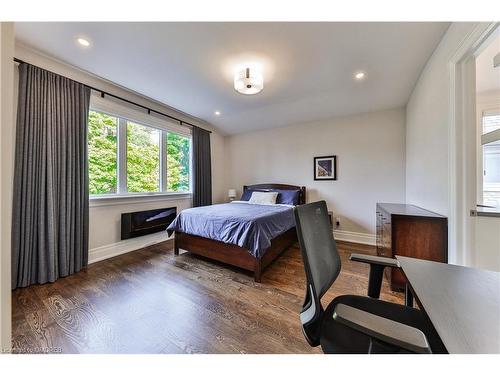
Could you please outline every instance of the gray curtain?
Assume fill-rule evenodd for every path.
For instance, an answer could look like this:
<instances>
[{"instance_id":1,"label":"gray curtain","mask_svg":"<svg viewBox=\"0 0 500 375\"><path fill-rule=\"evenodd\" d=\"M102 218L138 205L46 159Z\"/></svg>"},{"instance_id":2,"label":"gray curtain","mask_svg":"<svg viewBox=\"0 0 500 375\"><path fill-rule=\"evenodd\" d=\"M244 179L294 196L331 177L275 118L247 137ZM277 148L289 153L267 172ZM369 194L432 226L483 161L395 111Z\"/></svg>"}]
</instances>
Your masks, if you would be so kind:
<instances>
[{"instance_id":1,"label":"gray curtain","mask_svg":"<svg viewBox=\"0 0 500 375\"><path fill-rule=\"evenodd\" d=\"M13 237L12 282L13 288L54 281L58 278L73 274L88 264L88 190L87 157L87 124L90 94L90 89L84 85L34 66L23 63L19 65L19 91L16 140L13 214Z\"/></svg>"},{"instance_id":2,"label":"gray curtain","mask_svg":"<svg viewBox=\"0 0 500 375\"><path fill-rule=\"evenodd\" d=\"M212 205L212 189L211 166L210 132L194 126L192 136L193 152L192 150L193 159L193 207Z\"/></svg>"}]
</instances>

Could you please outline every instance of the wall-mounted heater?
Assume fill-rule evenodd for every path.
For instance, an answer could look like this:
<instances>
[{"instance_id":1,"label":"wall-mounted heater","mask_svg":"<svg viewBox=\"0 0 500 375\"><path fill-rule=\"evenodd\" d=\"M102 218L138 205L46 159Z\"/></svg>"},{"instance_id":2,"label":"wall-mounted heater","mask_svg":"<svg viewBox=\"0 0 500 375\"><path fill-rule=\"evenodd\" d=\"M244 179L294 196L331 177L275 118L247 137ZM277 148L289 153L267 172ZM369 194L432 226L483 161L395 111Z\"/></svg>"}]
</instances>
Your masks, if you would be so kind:
<instances>
[{"instance_id":1,"label":"wall-mounted heater","mask_svg":"<svg viewBox=\"0 0 500 375\"><path fill-rule=\"evenodd\" d=\"M176 207L172 207L168 208L157 209L126 213L121 214L121 240L137 237L162 231L166 230L168 226L175 218L177 214Z\"/></svg>"}]
</instances>

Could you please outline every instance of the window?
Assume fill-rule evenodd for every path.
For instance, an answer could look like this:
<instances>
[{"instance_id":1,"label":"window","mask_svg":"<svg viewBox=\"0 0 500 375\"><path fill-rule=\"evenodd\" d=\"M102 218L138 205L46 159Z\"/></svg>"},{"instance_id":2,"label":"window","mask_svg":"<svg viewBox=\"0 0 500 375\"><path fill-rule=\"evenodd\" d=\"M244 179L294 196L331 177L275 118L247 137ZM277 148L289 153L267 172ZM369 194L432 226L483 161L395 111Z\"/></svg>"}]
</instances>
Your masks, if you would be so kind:
<instances>
[{"instance_id":1,"label":"window","mask_svg":"<svg viewBox=\"0 0 500 375\"><path fill-rule=\"evenodd\" d=\"M118 118L94 111L90 111L88 123L88 153L89 175L89 194L93 195L117 193L117 169L118 165L117 134L117 130Z\"/></svg>"},{"instance_id":2,"label":"window","mask_svg":"<svg viewBox=\"0 0 500 375\"><path fill-rule=\"evenodd\" d=\"M482 134L485 134L500 129L500 114L484 112L482 120L483 128Z\"/></svg>"},{"instance_id":3,"label":"window","mask_svg":"<svg viewBox=\"0 0 500 375\"><path fill-rule=\"evenodd\" d=\"M94 196L140 194L177 193L190 192L191 140L190 134L187 129L176 124L169 124L165 125L165 121L136 111L122 109L93 98L89 114L88 133L89 194Z\"/></svg>"},{"instance_id":4,"label":"window","mask_svg":"<svg viewBox=\"0 0 500 375\"><path fill-rule=\"evenodd\" d=\"M481 138L483 169L483 204L491 206L500 207L500 112L496 111L492 112L484 112L482 118L482 134Z\"/></svg>"},{"instance_id":5,"label":"window","mask_svg":"<svg viewBox=\"0 0 500 375\"><path fill-rule=\"evenodd\" d=\"M167 191L175 192L184 191L188 191L190 186L190 140L189 138L173 133L167 133Z\"/></svg>"},{"instance_id":6,"label":"window","mask_svg":"<svg viewBox=\"0 0 500 375\"><path fill-rule=\"evenodd\" d=\"M160 192L160 131L152 128L128 121L127 124L127 188L128 192Z\"/></svg>"}]
</instances>

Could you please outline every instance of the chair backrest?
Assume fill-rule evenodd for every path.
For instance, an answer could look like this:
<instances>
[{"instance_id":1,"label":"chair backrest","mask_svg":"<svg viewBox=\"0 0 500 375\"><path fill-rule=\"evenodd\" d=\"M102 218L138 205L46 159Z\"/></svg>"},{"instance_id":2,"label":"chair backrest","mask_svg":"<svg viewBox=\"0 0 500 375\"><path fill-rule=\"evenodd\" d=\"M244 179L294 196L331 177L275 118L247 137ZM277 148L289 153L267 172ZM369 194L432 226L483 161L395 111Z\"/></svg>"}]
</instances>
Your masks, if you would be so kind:
<instances>
[{"instance_id":1,"label":"chair backrest","mask_svg":"<svg viewBox=\"0 0 500 375\"><path fill-rule=\"evenodd\" d=\"M304 334L310 345L315 346L319 344L321 318L323 313L323 308L320 301L322 296L326 293L338 276L341 268L341 262L333 235L328 215L326 201L320 201L300 206L296 206L294 210L297 232L307 279L307 285L306 296L300 316Z\"/></svg>"}]
</instances>

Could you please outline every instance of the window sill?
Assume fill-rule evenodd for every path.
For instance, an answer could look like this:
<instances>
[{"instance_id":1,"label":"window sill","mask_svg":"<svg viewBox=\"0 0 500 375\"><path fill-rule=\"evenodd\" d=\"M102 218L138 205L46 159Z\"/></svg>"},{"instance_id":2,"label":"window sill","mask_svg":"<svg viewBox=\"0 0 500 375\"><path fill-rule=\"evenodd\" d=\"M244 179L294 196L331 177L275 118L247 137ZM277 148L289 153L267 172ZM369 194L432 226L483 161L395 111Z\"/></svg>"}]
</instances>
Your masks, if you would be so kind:
<instances>
[{"instance_id":1,"label":"window sill","mask_svg":"<svg viewBox=\"0 0 500 375\"><path fill-rule=\"evenodd\" d=\"M486 217L500 217L500 208L496 207L495 208L485 207L478 207L476 210L476 214L477 216Z\"/></svg>"},{"instance_id":2,"label":"window sill","mask_svg":"<svg viewBox=\"0 0 500 375\"><path fill-rule=\"evenodd\" d=\"M179 193L158 193L144 194L136 193L138 194L118 195L119 194L112 195L94 196L90 196L89 201L89 207L96 207L117 205L130 204L145 203L150 202L172 200L187 200L192 198L192 192L181 192Z\"/></svg>"}]
</instances>

